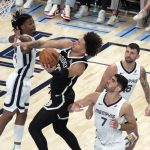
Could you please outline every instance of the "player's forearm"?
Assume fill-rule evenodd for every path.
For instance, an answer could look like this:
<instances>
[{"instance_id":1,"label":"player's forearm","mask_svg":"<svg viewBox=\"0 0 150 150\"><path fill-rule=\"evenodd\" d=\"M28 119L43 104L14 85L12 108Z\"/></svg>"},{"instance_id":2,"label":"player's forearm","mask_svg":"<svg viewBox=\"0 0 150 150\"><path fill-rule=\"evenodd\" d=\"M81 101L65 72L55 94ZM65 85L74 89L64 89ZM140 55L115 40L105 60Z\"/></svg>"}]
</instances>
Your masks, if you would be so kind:
<instances>
[{"instance_id":1,"label":"player's forearm","mask_svg":"<svg viewBox=\"0 0 150 150\"><path fill-rule=\"evenodd\" d=\"M76 102L78 103L83 107L84 107L88 106L93 108L94 104L93 105L92 101L88 100L80 100Z\"/></svg>"},{"instance_id":2,"label":"player's forearm","mask_svg":"<svg viewBox=\"0 0 150 150\"><path fill-rule=\"evenodd\" d=\"M125 124L121 124L121 126L120 130L129 132L133 132L137 131L137 126L135 122L135 124L133 123L127 123Z\"/></svg>"},{"instance_id":3,"label":"player's forearm","mask_svg":"<svg viewBox=\"0 0 150 150\"><path fill-rule=\"evenodd\" d=\"M105 87L99 86L98 86L95 91L96 92L103 92L104 88Z\"/></svg>"},{"instance_id":4,"label":"player's forearm","mask_svg":"<svg viewBox=\"0 0 150 150\"><path fill-rule=\"evenodd\" d=\"M150 89L148 83L147 84L147 85L145 89L143 90L145 91L144 94L145 92L145 97L148 104L150 104Z\"/></svg>"},{"instance_id":5,"label":"player's forearm","mask_svg":"<svg viewBox=\"0 0 150 150\"><path fill-rule=\"evenodd\" d=\"M37 41L28 42L26 43L28 48L32 49L35 48L41 48L42 46L42 41L37 40Z\"/></svg>"},{"instance_id":6,"label":"player's forearm","mask_svg":"<svg viewBox=\"0 0 150 150\"><path fill-rule=\"evenodd\" d=\"M150 104L150 88L148 82L147 82L143 85L142 83L142 85L144 92L147 103Z\"/></svg>"}]
</instances>

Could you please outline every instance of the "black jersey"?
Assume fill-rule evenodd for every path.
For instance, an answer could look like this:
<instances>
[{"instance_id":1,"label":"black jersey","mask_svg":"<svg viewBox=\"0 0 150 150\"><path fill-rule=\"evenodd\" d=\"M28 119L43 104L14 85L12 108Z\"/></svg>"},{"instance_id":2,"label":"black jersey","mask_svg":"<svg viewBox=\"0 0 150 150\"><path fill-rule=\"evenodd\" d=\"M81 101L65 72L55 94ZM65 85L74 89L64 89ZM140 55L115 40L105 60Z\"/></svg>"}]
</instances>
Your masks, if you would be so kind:
<instances>
[{"instance_id":1,"label":"black jersey","mask_svg":"<svg viewBox=\"0 0 150 150\"><path fill-rule=\"evenodd\" d=\"M78 76L69 77L65 78L59 78L54 75L52 79L51 86L51 96L58 95L63 95L65 96L69 94L72 90L73 85L74 85L78 78ZM56 70L62 71L60 70L67 68L68 68L72 65L79 62L82 62L86 64L86 68L87 66L87 60L86 56L76 57L70 57L70 54L72 49L70 48L68 49L62 50L60 53L59 63L57 65Z\"/></svg>"}]
</instances>

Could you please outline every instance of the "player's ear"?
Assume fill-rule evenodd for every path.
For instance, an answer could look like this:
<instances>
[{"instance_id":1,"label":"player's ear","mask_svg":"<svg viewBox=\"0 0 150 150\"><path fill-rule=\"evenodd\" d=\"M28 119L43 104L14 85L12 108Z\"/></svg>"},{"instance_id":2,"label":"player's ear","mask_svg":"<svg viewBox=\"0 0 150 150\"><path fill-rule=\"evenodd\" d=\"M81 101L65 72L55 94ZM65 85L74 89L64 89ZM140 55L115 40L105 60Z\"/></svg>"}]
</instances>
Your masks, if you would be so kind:
<instances>
[{"instance_id":1,"label":"player's ear","mask_svg":"<svg viewBox=\"0 0 150 150\"><path fill-rule=\"evenodd\" d=\"M86 49L82 49L82 53L85 54L86 53Z\"/></svg>"},{"instance_id":2,"label":"player's ear","mask_svg":"<svg viewBox=\"0 0 150 150\"><path fill-rule=\"evenodd\" d=\"M22 25L20 26L21 30L24 30L25 29L24 25Z\"/></svg>"},{"instance_id":3,"label":"player's ear","mask_svg":"<svg viewBox=\"0 0 150 150\"><path fill-rule=\"evenodd\" d=\"M141 56L139 54L138 53L136 60L137 59Z\"/></svg>"},{"instance_id":4,"label":"player's ear","mask_svg":"<svg viewBox=\"0 0 150 150\"><path fill-rule=\"evenodd\" d=\"M116 88L117 91L121 92L122 91L122 87L118 84L118 86Z\"/></svg>"}]
</instances>

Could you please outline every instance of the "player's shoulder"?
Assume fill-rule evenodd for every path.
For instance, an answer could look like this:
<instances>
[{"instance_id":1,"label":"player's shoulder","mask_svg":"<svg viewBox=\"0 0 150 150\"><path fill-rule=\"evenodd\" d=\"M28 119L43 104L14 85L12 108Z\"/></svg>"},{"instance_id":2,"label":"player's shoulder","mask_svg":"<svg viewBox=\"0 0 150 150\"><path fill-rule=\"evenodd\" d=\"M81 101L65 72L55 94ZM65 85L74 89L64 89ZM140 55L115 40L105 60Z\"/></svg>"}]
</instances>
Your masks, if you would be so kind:
<instances>
[{"instance_id":1,"label":"player's shoulder","mask_svg":"<svg viewBox=\"0 0 150 150\"><path fill-rule=\"evenodd\" d=\"M122 111L125 112L131 109L132 109L132 105L131 104L128 100L124 102L122 106Z\"/></svg>"},{"instance_id":2,"label":"player's shoulder","mask_svg":"<svg viewBox=\"0 0 150 150\"><path fill-rule=\"evenodd\" d=\"M140 66L140 70L141 74L143 72L145 72L145 68L142 66Z\"/></svg>"},{"instance_id":3,"label":"player's shoulder","mask_svg":"<svg viewBox=\"0 0 150 150\"><path fill-rule=\"evenodd\" d=\"M112 73L116 73L117 71L117 66L114 62L113 64L109 65L106 70L108 72Z\"/></svg>"}]
</instances>

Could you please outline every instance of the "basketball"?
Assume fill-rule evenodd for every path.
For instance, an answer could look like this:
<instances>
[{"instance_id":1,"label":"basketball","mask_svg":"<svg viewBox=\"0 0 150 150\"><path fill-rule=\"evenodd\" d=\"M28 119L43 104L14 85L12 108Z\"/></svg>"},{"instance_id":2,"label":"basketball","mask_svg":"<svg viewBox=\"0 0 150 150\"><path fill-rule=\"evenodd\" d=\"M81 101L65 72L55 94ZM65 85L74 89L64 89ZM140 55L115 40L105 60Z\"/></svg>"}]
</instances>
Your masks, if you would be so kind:
<instances>
[{"instance_id":1,"label":"basketball","mask_svg":"<svg viewBox=\"0 0 150 150\"><path fill-rule=\"evenodd\" d=\"M40 52L39 59L42 64L50 65L52 67L58 64L59 60L59 53L53 48L45 48L44 50Z\"/></svg>"}]
</instances>

